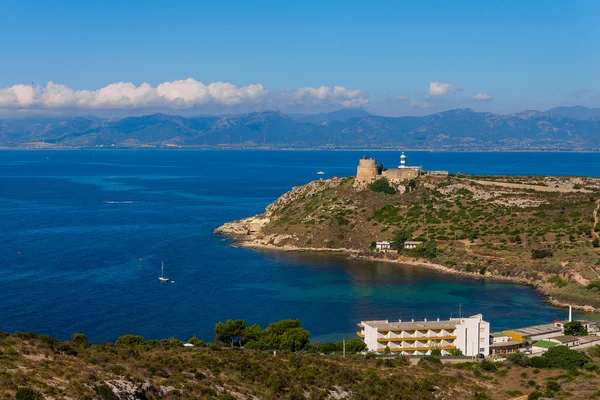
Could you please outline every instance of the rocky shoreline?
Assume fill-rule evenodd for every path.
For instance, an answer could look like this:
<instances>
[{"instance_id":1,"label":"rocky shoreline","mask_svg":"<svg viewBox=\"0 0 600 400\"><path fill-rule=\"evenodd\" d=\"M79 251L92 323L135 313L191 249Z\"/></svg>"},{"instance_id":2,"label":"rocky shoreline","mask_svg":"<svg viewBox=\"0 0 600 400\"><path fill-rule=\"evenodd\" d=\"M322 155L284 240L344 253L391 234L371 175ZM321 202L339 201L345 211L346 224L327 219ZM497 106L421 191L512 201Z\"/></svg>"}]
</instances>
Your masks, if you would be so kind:
<instances>
[{"instance_id":1,"label":"rocky shoreline","mask_svg":"<svg viewBox=\"0 0 600 400\"><path fill-rule=\"evenodd\" d=\"M293 237L293 235L262 235L259 230L271 220L268 210L267 213L244 219L226 223L212 232L218 235L228 236L235 240L234 246L264 250L271 250L289 252L306 252L339 253L347 254L349 259L384 262L422 267L443 273L463 276L473 279L483 279L531 286L543 295L546 303L555 307L568 308L568 307L590 313L600 312L600 310L590 305L575 304L559 300L550 295L544 285L522 277L509 277L490 274L469 273L428 261L403 256L396 258L378 258L355 249L343 248L301 247L282 243Z\"/></svg>"}]
</instances>

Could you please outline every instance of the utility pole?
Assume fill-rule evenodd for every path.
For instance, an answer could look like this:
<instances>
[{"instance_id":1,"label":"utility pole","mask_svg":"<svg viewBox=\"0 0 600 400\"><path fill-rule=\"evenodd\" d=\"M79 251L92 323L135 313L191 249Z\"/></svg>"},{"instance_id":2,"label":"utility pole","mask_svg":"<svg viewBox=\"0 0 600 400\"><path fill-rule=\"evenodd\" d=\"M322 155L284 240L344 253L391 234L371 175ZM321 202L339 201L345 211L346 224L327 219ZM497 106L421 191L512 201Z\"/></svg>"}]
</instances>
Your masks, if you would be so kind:
<instances>
[{"instance_id":1,"label":"utility pole","mask_svg":"<svg viewBox=\"0 0 600 400\"><path fill-rule=\"evenodd\" d=\"M345 359L346 352L345 339L343 339L343 356Z\"/></svg>"}]
</instances>

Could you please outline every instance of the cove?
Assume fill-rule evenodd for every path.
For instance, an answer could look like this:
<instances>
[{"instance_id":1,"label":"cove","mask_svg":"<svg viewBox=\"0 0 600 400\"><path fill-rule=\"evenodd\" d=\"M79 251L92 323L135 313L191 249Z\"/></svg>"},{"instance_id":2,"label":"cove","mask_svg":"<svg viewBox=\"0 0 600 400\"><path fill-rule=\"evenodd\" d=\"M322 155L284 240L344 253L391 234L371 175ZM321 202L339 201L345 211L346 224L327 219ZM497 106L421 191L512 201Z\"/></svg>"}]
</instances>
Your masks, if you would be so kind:
<instances>
[{"instance_id":1,"label":"cove","mask_svg":"<svg viewBox=\"0 0 600 400\"><path fill-rule=\"evenodd\" d=\"M33 331L66 339L76 332L85 333L93 342L114 341L118 336L130 333L156 339L174 336L184 340L194 335L211 341L215 322L237 317L264 325L278 319L299 318L315 340L339 340L352 337L360 319L441 318L463 314L483 313L494 331L564 318L567 311L548 306L533 288L443 274L413 266L348 260L341 256L299 253L264 252L230 246L230 241L211 234L213 229L225 222L257 214L290 188L318 178L316 171L324 170L328 175L346 176L355 174L355 160L366 152L204 151L135 150L111 151L0 151L0 267L0 329L7 331ZM600 169L600 155L592 153L442 153L408 152L412 163L453 172L505 174L595 175ZM377 158L386 164L396 162L398 152L378 152ZM159 284L161 261L172 284Z\"/></svg>"}]
</instances>

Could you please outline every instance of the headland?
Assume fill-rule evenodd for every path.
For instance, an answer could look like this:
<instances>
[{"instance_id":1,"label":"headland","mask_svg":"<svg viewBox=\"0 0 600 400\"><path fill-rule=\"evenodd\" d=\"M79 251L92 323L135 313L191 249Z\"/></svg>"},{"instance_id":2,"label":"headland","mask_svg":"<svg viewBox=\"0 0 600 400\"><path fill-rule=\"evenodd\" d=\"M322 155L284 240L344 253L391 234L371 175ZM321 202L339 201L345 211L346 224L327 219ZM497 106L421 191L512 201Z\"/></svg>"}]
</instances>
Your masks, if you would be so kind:
<instances>
[{"instance_id":1,"label":"headland","mask_svg":"<svg viewBox=\"0 0 600 400\"><path fill-rule=\"evenodd\" d=\"M571 306L588 311L597 311L600 306L600 249L598 209L600 205L600 179L583 177L517 176L483 176L450 174L446 171L426 171L421 166L411 167L406 165L406 156L401 154L399 168L387 168L373 159L365 157L359 160L356 177L321 179L293 188L267 207L264 213L241 220L227 223L216 229L214 233L232 236L238 246L289 251L345 252L351 258L417 265L446 273L459 274L478 279L491 279L530 285L540 291L552 305Z\"/></svg>"}]
</instances>

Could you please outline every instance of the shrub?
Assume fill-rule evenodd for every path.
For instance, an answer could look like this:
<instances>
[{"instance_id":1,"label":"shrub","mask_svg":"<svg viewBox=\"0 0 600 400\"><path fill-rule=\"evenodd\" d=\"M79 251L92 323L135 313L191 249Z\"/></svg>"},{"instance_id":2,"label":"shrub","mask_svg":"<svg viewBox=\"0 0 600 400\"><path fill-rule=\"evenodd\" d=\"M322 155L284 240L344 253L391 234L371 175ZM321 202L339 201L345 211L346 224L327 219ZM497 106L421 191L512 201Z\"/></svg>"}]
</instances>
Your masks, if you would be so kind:
<instances>
[{"instance_id":1,"label":"shrub","mask_svg":"<svg viewBox=\"0 0 600 400\"><path fill-rule=\"evenodd\" d=\"M561 386L560 385L557 381L553 380L550 380L546 382L546 392L550 392L550 393L554 392L558 392L561 390Z\"/></svg>"},{"instance_id":2,"label":"shrub","mask_svg":"<svg viewBox=\"0 0 600 400\"><path fill-rule=\"evenodd\" d=\"M433 356L425 356L421 358L418 363L420 365L429 363L436 364L442 364L441 360L437 357Z\"/></svg>"},{"instance_id":3,"label":"shrub","mask_svg":"<svg viewBox=\"0 0 600 400\"><path fill-rule=\"evenodd\" d=\"M568 285L568 281L567 281L559 276L560 275L553 275L548 278L547 277L547 282L552 283L559 287L560 288L564 287Z\"/></svg>"},{"instance_id":4,"label":"shrub","mask_svg":"<svg viewBox=\"0 0 600 400\"><path fill-rule=\"evenodd\" d=\"M441 349L435 348L433 349L432 349L430 354L432 355L430 356L441 356L442 354Z\"/></svg>"},{"instance_id":5,"label":"shrub","mask_svg":"<svg viewBox=\"0 0 600 400\"><path fill-rule=\"evenodd\" d=\"M485 275L486 271L486 267L484 266L485 267L481 267L479 271L479 272L481 275Z\"/></svg>"},{"instance_id":6,"label":"shrub","mask_svg":"<svg viewBox=\"0 0 600 400\"><path fill-rule=\"evenodd\" d=\"M512 364L517 365L522 367L526 367L530 365L530 360L524 353L520 352L516 353L514 353L508 356L507 360Z\"/></svg>"},{"instance_id":7,"label":"shrub","mask_svg":"<svg viewBox=\"0 0 600 400\"><path fill-rule=\"evenodd\" d=\"M72 337L71 341L74 345L79 346L88 346L89 344L88 340L86 336L86 335L80 333L76 333L72 335Z\"/></svg>"},{"instance_id":8,"label":"shrub","mask_svg":"<svg viewBox=\"0 0 600 400\"><path fill-rule=\"evenodd\" d=\"M545 249L535 249L531 251L531 255L532 259L541 259L551 257L553 256L553 252L551 250Z\"/></svg>"},{"instance_id":9,"label":"shrub","mask_svg":"<svg viewBox=\"0 0 600 400\"><path fill-rule=\"evenodd\" d=\"M531 365L537 368L561 368L570 370L580 368L591 362L591 358L581 352L570 349L564 346L559 346L548 349L548 351L541 356L530 358Z\"/></svg>"},{"instance_id":10,"label":"shrub","mask_svg":"<svg viewBox=\"0 0 600 400\"><path fill-rule=\"evenodd\" d=\"M564 325L564 335L579 336L587 336L588 334L587 328L582 325L581 322L577 321L571 321L573 322L569 322Z\"/></svg>"},{"instance_id":11,"label":"shrub","mask_svg":"<svg viewBox=\"0 0 600 400\"><path fill-rule=\"evenodd\" d=\"M362 340L357 338L354 338L346 342L346 351L352 353L357 353L362 351L366 349L366 345Z\"/></svg>"},{"instance_id":12,"label":"shrub","mask_svg":"<svg viewBox=\"0 0 600 400\"><path fill-rule=\"evenodd\" d=\"M16 400L42 400L44 399L43 395L39 392L31 388L27 387L20 387L17 389L16 396Z\"/></svg>"},{"instance_id":13,"label":"shrub","mask_svg":"<svg viewBox=\"0 0 600 400\"><path fill-rule=\"evenodd\" d=\"M484 359L484 360L481 361L479 365L482 370L489 372L493 372L497 371L497 369L496 365L492 362Z\"/></svg>"},{"instance_id":14,"label":"shrub","mask_svg":"<svg viewBox=\"0 0 600 400\"><path fill-rule=\"evenodd\" d=\"M457 348L449 351L449 355L454 356L463 356L463 354L461 350Z\"/></svg>"},{"instance_id":15,"label":"shrub","mask_svg":"<svg viewBox=\"0 0 600 400\"><path fill-rule=\"evenodd\" d=\"M592 244L594 248L596 248L600 247L600 239L596 237L596 238L593 239Z\"/></svg>"},{"instance_id":16,"label":"shrub","mask_svg":"<svg viewBox=\"0 0 600 400\"><path fill-rule=\"evenodd\" d=\"M394 188L389 185L389 182L387 178L383 177L368 185L369 189L375 192L387 194L395 194L396 192Z\"/></svg>"},{"instance_id":17,"label":"shrub","mask_svg":"<svg viewBox=\"0 0 600 400\"><path fill-rule=\"evenodd\" d=\"M142 336L132 335L125 335L118 337L118 338L116 342L117 345L127 345L129 346L140 345L144 343L144 339Z\"/></svg>"},{"instance_id":18,"label":"shrub","mask_svg":"<svg viewBox=\"0 0 600 400\"><path fill-rule=\"evenodd\" d=\"M527 400L537 400L543 397L543 393L539 391L536 390L528 395Z\"/></svg>"},{"instance_id":19,"label":"shrub","mask_svg":"<svg viewBox=\"0 0 600 400\"><path fill-rule=\"evenodd\" d=\"M195 336L194 336L189 339L188 338L188 343L192 344L196 347L206 347L206 343Z\"/></svg>"}]
</instances>

